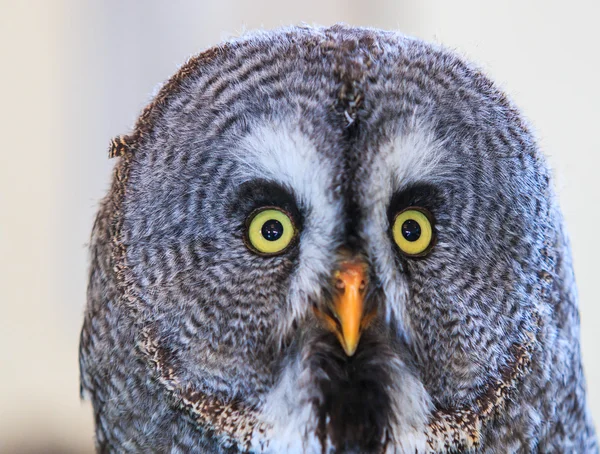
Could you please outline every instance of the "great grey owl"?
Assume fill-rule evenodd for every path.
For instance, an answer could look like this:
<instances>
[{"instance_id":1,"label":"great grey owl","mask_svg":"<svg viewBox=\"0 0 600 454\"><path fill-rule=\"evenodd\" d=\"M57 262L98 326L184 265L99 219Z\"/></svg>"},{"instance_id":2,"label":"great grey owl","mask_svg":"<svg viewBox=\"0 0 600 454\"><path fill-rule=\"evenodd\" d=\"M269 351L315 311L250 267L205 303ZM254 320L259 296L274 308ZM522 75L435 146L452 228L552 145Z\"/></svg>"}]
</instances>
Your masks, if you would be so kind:
<instances>
[{"instance_id":1,"label":"great grey owl","mask_svg":"<svg viewBox=\"0 0 600 454\"><path fill-rule=\"evenodd\" d=\"M580 354L577 297L567 241L545 163L526 122L505 95L476 68L445 49L394 33L339 25L328 28L299 27L251 34L211 49L190 60L165 85L141 115L132 133L112 141L111 156L118 156L112 186L99 211L92 234L90 283L80 350L82 393L93 399L97 446L100 452L412 453L433 452L596 452L598 447L586 399Z\"/></svg>"}]
</instances>

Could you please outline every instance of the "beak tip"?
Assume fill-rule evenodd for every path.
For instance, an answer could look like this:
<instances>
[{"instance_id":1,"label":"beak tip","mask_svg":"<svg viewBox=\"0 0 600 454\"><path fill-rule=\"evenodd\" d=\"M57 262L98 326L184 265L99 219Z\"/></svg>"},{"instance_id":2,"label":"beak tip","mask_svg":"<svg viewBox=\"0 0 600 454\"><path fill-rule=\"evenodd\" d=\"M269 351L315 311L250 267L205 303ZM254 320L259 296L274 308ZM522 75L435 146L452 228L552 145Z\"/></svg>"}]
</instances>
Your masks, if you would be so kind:
<instances>
[{"instance_id":1,"label":"beak tip","mask_svg":"<svg viewBox=\"0 0 600 454\"><path fill-rule=\"evenodd\" d=\"M339 343L347 357L351 357L354 355L358 347L359 339L353 339L349 340L344 337L343 333L338 332L336 333Z\"/></svg>"},{"instance_id":2,"label":"beak tip","mask_svg":"<svg viewBox=\"0 0 600 454\"><path fill-rule=\"evenodd\" d=\"M355 353L357 349L358 343L357 341L356 343L352 344L348 344L344 343L343 346L344 351L348 357L352 357Z\"/></svg>"}]
</instances>

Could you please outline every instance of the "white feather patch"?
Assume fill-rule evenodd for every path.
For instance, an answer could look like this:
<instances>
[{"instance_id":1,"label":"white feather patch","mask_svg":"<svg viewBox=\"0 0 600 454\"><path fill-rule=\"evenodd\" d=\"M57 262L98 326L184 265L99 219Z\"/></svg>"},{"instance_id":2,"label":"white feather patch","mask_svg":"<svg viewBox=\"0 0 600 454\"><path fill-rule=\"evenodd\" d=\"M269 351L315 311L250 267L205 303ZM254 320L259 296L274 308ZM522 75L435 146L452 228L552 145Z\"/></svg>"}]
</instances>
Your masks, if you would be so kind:
<instances>
[{"instance_id":1,"label":"white feather patch","mask_svg":"<svg viewBox=\"0 0 600 454\"><path fill-rule=\"evenodd\" d=\"M369 255L372 259L386 296L386 321L396 320L401 331L410 342L410 327L405 326L405 310L408 297L408 287L405 279L398 267L390 241L389 231L390 227L387 215L387 207L394 193L416 182L430 183L447 176L446 168L441 161L443 144L436 142L431 131L422 125L414 124L408 131L381 147L368 170L361 189L362 205L370 208L364 227L363 236Z\"/></svg>"},{"instance_id":2,"label":"white feather patch","mask_svg":"<svg viewBox=\"0 0 600 454\"><path fill-rule=\"evenodd\" d=\"M312 142L298 130L282 124L267 124L255 130L241 142L241 154L236 151L236 159L241 159L243 166L242 182L258 178L271 180L291 189L297 197L296 203L304 214L304 224L300 237L300 254L297 268L293 276L288 296L288 306L290 313L281 319L280 333L286 333L294 321L307 316L310 309L309 300L319 299L323 279L327 279L331 272L337 244L336 239L336 229L340 227L341 211L341 201L335 199L331 183L334 179L332 165L320 155Z\"/></svg>"},{"instance_id":3,"label":"white feather patch","mask_svg":"<svg viewBox=\"0 0 600 454\"><path fill-rule=\"evenodd\" d=\"M253 448L260 452L271 453L285 452L290 453L301 453L320 452L321 446L316 436L317 424L317 416L314 412L314 408L312 404L311 385L311 378L308 370L302 370L300 362L294 362L285 369L276 385L267 397L261 410L261 418L271 427L265 436L253 438ZM268 444L264 444L264 440L268 440Z\"/></svg>"}]
</instances>

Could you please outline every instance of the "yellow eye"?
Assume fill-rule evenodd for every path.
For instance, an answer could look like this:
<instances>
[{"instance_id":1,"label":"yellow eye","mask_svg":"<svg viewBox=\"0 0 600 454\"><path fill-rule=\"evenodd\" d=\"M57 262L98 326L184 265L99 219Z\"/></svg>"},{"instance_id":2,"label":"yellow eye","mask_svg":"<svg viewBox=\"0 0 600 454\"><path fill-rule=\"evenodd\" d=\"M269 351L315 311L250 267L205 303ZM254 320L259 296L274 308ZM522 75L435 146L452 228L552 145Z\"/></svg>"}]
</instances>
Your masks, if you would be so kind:
<instances>
[{"instance_id":1,"label":"yellow eye","mask_svg":"<svg viewBox=\"0 0 600 454\"><path fill-rule=\"evenodd\" d=\"M393 238L400 249L406 256L423 256L427 254L433 245L434 239L431 214L427 210L417 207L409 207L397 214L393 224L392 230Z\"/></svg>"},{"instance_id":2,"label":"yellow eye","mask_svg":"<svg viewBox=\"0 0 600 454\"><path fill-rule=\"evenodd\" d=\"M296 235L296 230L290 216L279 208L273 207L265 207L254 211L250 216L247 222L247 230L246 234L247 244L253 251L263 255L273 255L281 253L291 244Z\"/></svg>"}]
</instances>

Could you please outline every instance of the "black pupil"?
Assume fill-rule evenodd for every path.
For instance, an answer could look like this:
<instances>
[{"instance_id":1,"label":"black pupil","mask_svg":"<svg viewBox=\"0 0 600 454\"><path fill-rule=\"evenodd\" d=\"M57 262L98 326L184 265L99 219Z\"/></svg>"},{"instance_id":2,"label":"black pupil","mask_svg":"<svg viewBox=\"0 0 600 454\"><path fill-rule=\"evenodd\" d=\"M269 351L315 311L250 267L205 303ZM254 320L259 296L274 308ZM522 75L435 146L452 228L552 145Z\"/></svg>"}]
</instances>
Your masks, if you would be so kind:
<instances>
[{"instance_id":1,"label":"black pupil","mask_svg":"<svg viewBox=\"0 0 600 454\"><path fill-rule=\"evenodd\" d=\"M412 242L416 241L420 238L421 234L421 228L418 222L412 219L407 219L402 225L401 231L404 238L408 241Z\"/></svg>"},{"instance_id":2,"label":"black pupil","mask_svg":"<svg viewBox=\"0 0 600 454\"><path fill-rule=\"evenodd\" d=\"M282 224L278 220L272 219L265 222L262 227L261 232L264 238L269 241L275 241L279 239L283 235L284 229Z\"/></svg>"}]
</instances>

